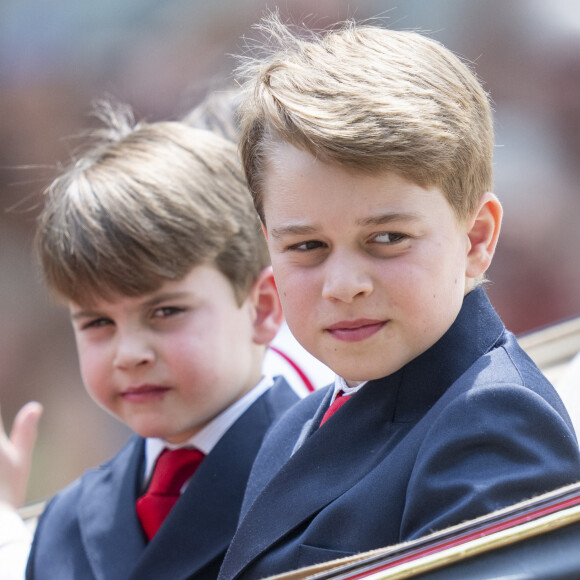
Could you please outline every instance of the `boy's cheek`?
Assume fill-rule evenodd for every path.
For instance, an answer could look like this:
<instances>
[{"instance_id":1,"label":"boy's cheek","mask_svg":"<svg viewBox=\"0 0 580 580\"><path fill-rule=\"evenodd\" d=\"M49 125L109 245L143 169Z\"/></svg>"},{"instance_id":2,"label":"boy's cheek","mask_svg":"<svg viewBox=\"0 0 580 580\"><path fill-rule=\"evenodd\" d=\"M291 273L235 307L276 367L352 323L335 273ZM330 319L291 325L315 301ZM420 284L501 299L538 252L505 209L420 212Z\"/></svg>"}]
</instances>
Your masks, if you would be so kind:
<instances>
[{"instance_id":1,"label":"boy's cheek","mask_svg":"<svg viewBox=\"0 0 580 580\"><path fill-rule=\"evenodd\" d=\"M99 391L98 385L102 380L104 369L103 361L99 355L91 350L80 347L78 352L79 368L84 387L91 397L95 398L95 394Z\"/></svg>"}]
</instances>

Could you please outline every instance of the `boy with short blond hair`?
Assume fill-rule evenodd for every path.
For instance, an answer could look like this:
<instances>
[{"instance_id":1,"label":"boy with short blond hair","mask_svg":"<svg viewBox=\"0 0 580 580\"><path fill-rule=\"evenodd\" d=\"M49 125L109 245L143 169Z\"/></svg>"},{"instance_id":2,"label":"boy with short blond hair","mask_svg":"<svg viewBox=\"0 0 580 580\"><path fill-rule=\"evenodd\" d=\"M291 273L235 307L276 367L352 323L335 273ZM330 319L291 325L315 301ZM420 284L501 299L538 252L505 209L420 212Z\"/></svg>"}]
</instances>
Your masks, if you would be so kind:
<instances>
[{"instance_id":1,"label":"boy with short blond hair","mask_svg":"<svg viewBox=\"0 0 580 580\"><path fill-rule=\"evenodd\" d=\"M129 111L103 105L99 112L106 125L95 137L89 150L49 186L35 241L46 283L69 306L84 385L95 402L134 430L135 435L112 460L89 472L51 499L39 521L25 573L28 579L89 578L215 578L235 528L250 467L267 429L280 414L299 399L284 379L261 376L265 349L282 324L282 314L261 229L249 196L235 146L217 135L176 122L134 123Z\"/></svg>"},{"instance_id":2,"label":"boy with short blond hair","mask_svg":"<svg viewBox=\"0 0 580 580\"><path fill-rule=\"evenodd\" d=\"M556 392L506 329L488 301L481 283L495 252L503 210L492 190L493 127L489 100L473 72L447 49L422 35L348 23L329 32L296 35L273 16L261 24L271 45L256 59L246 58L242 71L247 76L241 110L241 152L248 183L268 241L276 282L288 326L303 346L338 374L334 385L310 395L286 414L267 436L251 472L239 526L219 575L224 580L259 578L412 539L580 479L580 454L572 425Z\"/></svg>"}]
</instances>

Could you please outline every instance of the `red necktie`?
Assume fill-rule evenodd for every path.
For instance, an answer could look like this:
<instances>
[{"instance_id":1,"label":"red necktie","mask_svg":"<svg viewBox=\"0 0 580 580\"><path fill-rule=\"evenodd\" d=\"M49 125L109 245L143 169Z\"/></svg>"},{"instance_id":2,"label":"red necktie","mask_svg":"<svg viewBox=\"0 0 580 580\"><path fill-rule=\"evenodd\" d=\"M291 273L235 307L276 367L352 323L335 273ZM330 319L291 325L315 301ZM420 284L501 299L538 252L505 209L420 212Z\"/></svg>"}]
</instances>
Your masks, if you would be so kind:
<instances>
[{"instance_id":1,"label":"red necktie","mask_svg":"<svg viewBox=\"0 0 580 580\"><path fill-rule=\"evenodd\" d=\"M183 448L170 451L166 449L159 455L148 490L137 500L136 511L146 535L149 540L154 536L180 495L181 489L187 480L192 476L204 457L203 453L196 449Z\"/></svg>"},{"instance_id":2,"label":"red necktie","mask_svg":"<svg viewBox=\"0 0 580 580\"><path fill-rule=\"evenodd\" d=\"M333 402L329 407L325 413L321 421L320 426L322 426L338 409L350 399L351 395L345 395L343 391L340 391Z\"/></svg>"}]
</instances>

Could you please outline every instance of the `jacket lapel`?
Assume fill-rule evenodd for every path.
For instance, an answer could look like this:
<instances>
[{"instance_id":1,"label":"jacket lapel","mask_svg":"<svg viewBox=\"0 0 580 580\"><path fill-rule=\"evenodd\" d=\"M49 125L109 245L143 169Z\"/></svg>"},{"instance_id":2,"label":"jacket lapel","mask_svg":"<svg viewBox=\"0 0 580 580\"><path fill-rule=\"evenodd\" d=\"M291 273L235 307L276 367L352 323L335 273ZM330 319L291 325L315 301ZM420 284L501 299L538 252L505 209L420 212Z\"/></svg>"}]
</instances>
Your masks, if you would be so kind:
<instances>
[{"instance_id":1,"label":"jacket lapel","mask_svg":"<svg viewBox=\"0 0 580 580\"><path fill-rule=\"evenodd\" d=\"M322 402L318 407L313 417L305 422L293 448L292 455L298 451L310 436L316 432L326 411L330 405L334 390L333 385L331 385L327 390Z\"/></svg>"},{"instance_id":2,"label":"jacket lapel","mask_svg":"<svg viewBox=\"0 0 580 580\"><path fill-rule=\"evenodd\" d=\"M311 434L271 480L253 503L240 525L219 577L233 578L260 554L274 544L283 536L310 518L331 502L351 488L377 465L386 452L385 448L394 444L392 419L397 397L399 378L398 374L386 380L371 382L338 411L322 428L316 429L316 420L311 427ZM315 416L321 416L329 405L326 396ZM239 564L236 569L230 569L228 562ZM326 473L322 482L319 473Z\"/></svg>"},{"instance_id":3,"label":"jacket lapel","mask_svg":"<svg viewBox=\"0 0 580 580\"><path fill-rule=\"evenodd\" d=\"M99 580L126 580L145 547L144 537L134 508L143 471L144 440L134 436L125 447L109 462L97 469L89 471L81 479L82 491L78 510L80 533L88 558L95 576Z\"/></svg>"},{"instance_id":4,"label":"jacket lapel","mask_svg":"<svg viewBox=\"0 0 580 580\"><path fill-rule=\"evenodd\" d=\"M245 492L239 520L241 521L257 497L294 452L296 447L295 442L299 440L304 441L311 432L311 418L315 415L318 408L325 406L324 399L329 398L332 390L328 388L323 388L316 391L293 406L284 416L283 420L278 423L275 431L276 437L266 437L254 462ZM304 423L308 424L306 429Z\"/></svg>"}]
</instances>

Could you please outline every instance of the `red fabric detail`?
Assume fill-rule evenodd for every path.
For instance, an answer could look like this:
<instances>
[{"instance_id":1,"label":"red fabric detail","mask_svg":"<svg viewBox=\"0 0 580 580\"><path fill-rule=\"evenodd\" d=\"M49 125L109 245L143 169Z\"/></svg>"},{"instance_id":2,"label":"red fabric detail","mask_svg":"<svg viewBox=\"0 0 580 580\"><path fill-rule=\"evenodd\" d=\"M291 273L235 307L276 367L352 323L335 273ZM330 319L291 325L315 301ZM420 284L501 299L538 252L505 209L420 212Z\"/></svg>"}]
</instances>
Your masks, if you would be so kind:
<instances>
[{"instance_id":1,"label":"red fabric detail","mask_svg":"<svg viewBox=\"0 0 580 580\"><path fill-rule=\"evenodd\" d=\"M301 379L309 392L312 392L316 389L312 383L304 372L292 358L284 352L278 348L270 345L269 349L274 352L280 356L294 369Z\"/></svg>"},{"instance_id":2,"label":"red fabric detail","mask_svg":"<svg viewBox=\"0 0 580 580\"><path fill-rule=\"evenodd\" d=\"M136 511L146 535L149 540L153 537L180 496L181 489L187 480L191 478L204 457L203 453L197 449L183 448L170 451L165 449L158 458L150 484L146 492L137 500Z\"/></svg>"},{"instance_id":3,"label":"red fabric detail","mask_svg":"<svg viewBox=\"0 0 580 580\"><path fill-rule=\"evenodd\" d=\"M325 413L321 421L320 426L322 426L338 409L350 399L351 395L346 395L341 391L337 396L333 402L329 407Z\"/></svg>"}]
</instances>

